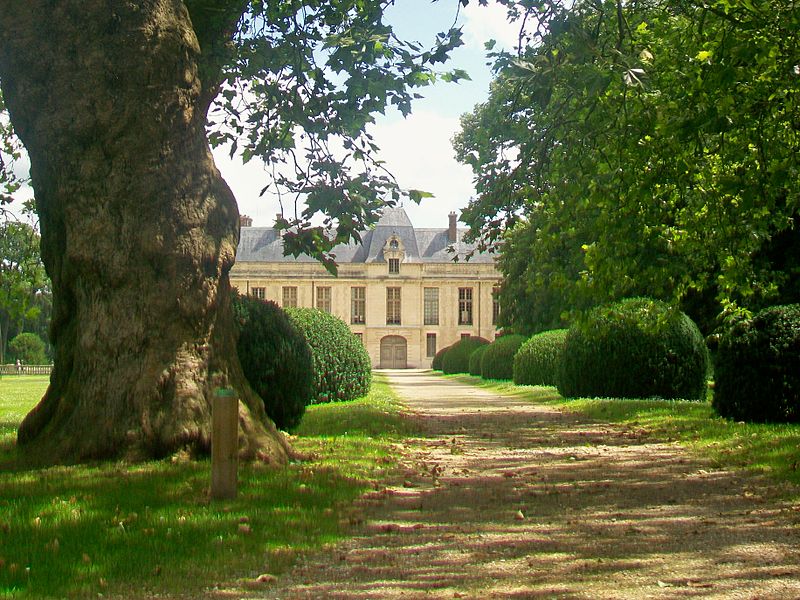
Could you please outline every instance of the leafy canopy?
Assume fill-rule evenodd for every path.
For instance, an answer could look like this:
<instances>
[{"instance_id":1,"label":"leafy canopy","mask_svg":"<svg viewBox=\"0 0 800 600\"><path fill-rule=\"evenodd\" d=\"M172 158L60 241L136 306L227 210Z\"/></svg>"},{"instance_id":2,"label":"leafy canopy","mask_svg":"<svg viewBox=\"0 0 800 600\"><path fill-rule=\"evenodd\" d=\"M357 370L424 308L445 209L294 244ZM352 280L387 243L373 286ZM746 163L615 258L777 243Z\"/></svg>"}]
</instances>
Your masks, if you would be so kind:
<instances>
[{"instance_id":1,"label":"leafy canopy","mask_svg":"<svg viewBox=\"0 0 800 600\"><path fill-rule=\"evenodd\" d=\"M431 47L398 38L382 16L389 0L339 0L333 3L316 0L185 0L202 51L201 76L213 99L206 122L211 146L223 146L246 162L256 159L265 163L263 192L277 195L284 215L277 225L283 229L287 254L311 253L333 269L332 246L353 239L377 219L376 211L390 198L397 201L403 193L418 201L427 194L417 190L403 192L375 156L378 149L368 129L378 114L393 106L406 116L419 89L439 78L454 81L468 76L463 71L437 72L452 50L462 44L460 28L438 34ZM0 95L0 202L6 202L19 185L9 167L10 158L18 155L20 145L13 132Z\"/></svg>"},{"instance_id":2,"label":"leafy canopy","mask_svg":"<svg viewBox=\"0 0 800 600\"><path fill-rule=\"evenodd\" d=\"M478 194L462 216L485 247L505 241L500 265L507 278L501 297L505 322L526 333L561 325L569 313L614 298L645 293L672 301L680 300L713 315L760 307L796 288L798 258L788 265L768 259L777 247L797 248L800 200L800 137L797 126L800 109L800 13L790 0L718 0L710 2L659 0L636 2L579 0L573 3L529 3L529 43L518 56L495 54L497 74L489 100L464 117L455 145L459 159L473 168Z\"/></svg>"}]
</instances>

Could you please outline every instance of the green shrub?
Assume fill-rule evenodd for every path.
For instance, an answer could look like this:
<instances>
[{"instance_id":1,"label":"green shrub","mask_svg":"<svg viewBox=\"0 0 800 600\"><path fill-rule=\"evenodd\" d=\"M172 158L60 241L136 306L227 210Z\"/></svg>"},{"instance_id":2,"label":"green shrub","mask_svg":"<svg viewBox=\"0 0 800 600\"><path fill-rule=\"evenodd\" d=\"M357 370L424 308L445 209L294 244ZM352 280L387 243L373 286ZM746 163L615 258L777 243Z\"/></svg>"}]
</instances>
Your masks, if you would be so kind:
<instances>
[{"instance_id":1,"label":"green shrub","mask_svg":"<svg viewBox=\"0 0 800 600\"><path fill-rule=\"evenodd\" d=\"M12 339L8 346L11 359L14 361L18 360L27 365L43 365L49 362L46 356L45 345L43 341L37 334L26 332L19 334Z\"/></svg>"},{"instance_id":2,"label":"green shrub","mask_svg":"<svg viewBox=\"0 0 800 600\"><path fill-rule=\"evenodd\" d=\"M715 385L713 407L722 417L753 422L800 423L800 304L770 307L751 318L739 323L721 338L716 356Z\"/></svg>"},{"instance_id":3,"label":"green shrub","mask_svg":"<svg viewBox=\"0 0 800 600\"><path fill-rule=\"evenodd\" d=\"M311 349L314 378L313 403L350 400L366 395L369 391L371 380L371 363L370 358L362 343L341 319L326 312L310 308L290 308L285 310L292 321L304 335Z\"/></svg>"},{"instance_id":4,"label":"green shrub","mask_svg":"<svg viewBox=\"0 0 800 600\"><path fill-rule=\"evenodd\" d=\"M658 397L666 399L705 399L708 352L702 336L693 321L683 313L661 302L645 298L632 298L610 305L598 307L570 328L566 337L563 356L559 369L558 390L564 397L608 397L637 398Z\"/></svg>"},{"instance_id":5,"label":"green shrub","mask_svg":"<svg viewBox=\"0 0 800 600\"><path fill-rule=\"evenodd\" d=\"M237 351L245 375L252 388L261 396L267 414L280 429L291 431L299 425L307 404L311 403L313 375L311 350L303 335L292 323L284 311L274 303L234 293L232 305L238 332Z\"/></svg>"},{"instance_id":6,"label":"green shrub","mask_svg":"<svg viewBox=\"0 0 800 600\"><path fill-rule=\"evenodd\" d=\"M448 346L441 349L437 352L432 360L431 366L432 370L438 371L442 371L442 364L444 356L451 346Z\"/></svg>"},{"instance_id":7,"label":"green shrub","mask_svg":"<svg viewBox=\"0 0 800 600\"><path fill-rule=\"evenodd\" d=\"M527 338L521 335L515 334L503 335L487 346L481 361L481 375L484 379L511 380L513 376L513 367L515 355Z\"/></svg>"},{"instance_id":8,"label":"green shrub","mask_svg":"<svg viewBox=\"0 0 800 600\"><path fill-rule=\"evenodd\" d=\"M464 338L453 344L444 355L442 362L442 369L445 374L469 373L469 359L473 351L477 349L479 346L489 344L488 340L480 337L474 337Z\"/></svg>"},{"instance_id":9,"label":"green shrub","mask_svg":"<svg viewBox=\"0 0 800 600\"><path fill-rule=\"evenodd\" d=\"M533 336L521 346L514 358L513 371L513 380L516 385L533 385L556 386L560 362L568 329L558 329L542 332Z\"/></svg>"},{"instance_id":10,"label":"green shrub","mask_svg":"<svg viewBox=\"0 0 800 600\"><path fill-rule=\"evenodd\" d=\"M482 358L489 345L481 345L469 356L469 374L471 375L480 377L482 369L481 365L482 363Z\"/></svg>"}]
</instances>

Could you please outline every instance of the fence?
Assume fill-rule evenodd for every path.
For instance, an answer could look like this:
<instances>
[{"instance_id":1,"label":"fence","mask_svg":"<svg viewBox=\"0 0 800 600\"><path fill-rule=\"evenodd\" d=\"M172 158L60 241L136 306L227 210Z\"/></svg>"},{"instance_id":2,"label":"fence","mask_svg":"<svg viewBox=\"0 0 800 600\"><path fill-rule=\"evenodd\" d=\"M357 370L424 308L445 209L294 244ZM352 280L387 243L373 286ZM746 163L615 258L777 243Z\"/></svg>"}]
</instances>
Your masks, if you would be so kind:
<instances>
[{"instance_id":1,"label":"fence","mask_svg":"<svg viewBox=\"0 0 800 600\"><path fill-rule=\"evenodd\" d=\"M14 364L6 364L4 365L0 365L0 375L50 375L53 367L52 365L24 365L18 366Z\"/></svg>"}]
</instances>

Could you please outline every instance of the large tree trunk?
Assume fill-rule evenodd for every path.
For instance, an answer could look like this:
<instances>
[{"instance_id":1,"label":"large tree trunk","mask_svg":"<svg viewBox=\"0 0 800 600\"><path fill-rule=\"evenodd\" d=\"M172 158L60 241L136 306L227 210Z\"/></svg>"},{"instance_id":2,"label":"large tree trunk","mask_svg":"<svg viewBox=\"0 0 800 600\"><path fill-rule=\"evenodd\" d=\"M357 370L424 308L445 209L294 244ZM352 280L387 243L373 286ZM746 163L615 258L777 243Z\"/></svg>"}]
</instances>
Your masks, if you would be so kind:
<instances>
[{"instance_id":1,"label":"large tree trunk","mask_svg":"<svg viewBox=\"0 0 800 600\"><path fill-rule=\"evenodd\" d=\"M234 198L213 163L204 130L207 110L218 84L219 62L213 53L224 45L241 11L241 1L207 3L213 10L195 16L180 0L61 0L6 0L0 12L0 80L13 123L30 155L32 179L41 225L43 259L53 284L54 314L51 333L56 364L46 396L21 424L17 440L36 456L57 462L116 456L159 457L183 448L204 453L210 446L210 401L214 385L232 385L240 395L240 446L242 454L283 462L289 448L266 416L262 403L245 382L236 354L227 280L238 241L238 213Z\"/></svg>"}]
</instances>

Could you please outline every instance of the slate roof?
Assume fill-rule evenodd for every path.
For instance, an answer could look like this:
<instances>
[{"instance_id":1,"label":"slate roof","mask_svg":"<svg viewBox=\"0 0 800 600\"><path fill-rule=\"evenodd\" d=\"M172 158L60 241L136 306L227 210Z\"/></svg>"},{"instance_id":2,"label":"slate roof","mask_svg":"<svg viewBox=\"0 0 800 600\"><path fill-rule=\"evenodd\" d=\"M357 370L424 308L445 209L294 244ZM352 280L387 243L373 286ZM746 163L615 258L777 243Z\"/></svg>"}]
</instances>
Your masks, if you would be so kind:
<instances>
[{"instance_id":1,"label":"slate roof","mask_svg":"<svg viewBox=\"0 0 800 600\"><path fill-rule=\"evenodd\" d=\"M446 250L451 245L459 257L463 257L475 248L475 244L468 244L463 241L468 229L457 229L456 243L452 244L448 241L448 228L414 228L404 209L398 206L385 208L374 229L361 233L362 243L339 244L332 250L338 264L384 262L383 249L388 239L393 235L397 235L404 247L405 254L404 263L451 263L455 254ZM298 257L284 256L282 241L276 229L269 227L242 227L236 262L317 262L313 258L303 255ZM491 263L495 260L492 254L475 252L469 262L474 263Z\"/></svg>"}]
</instances>

